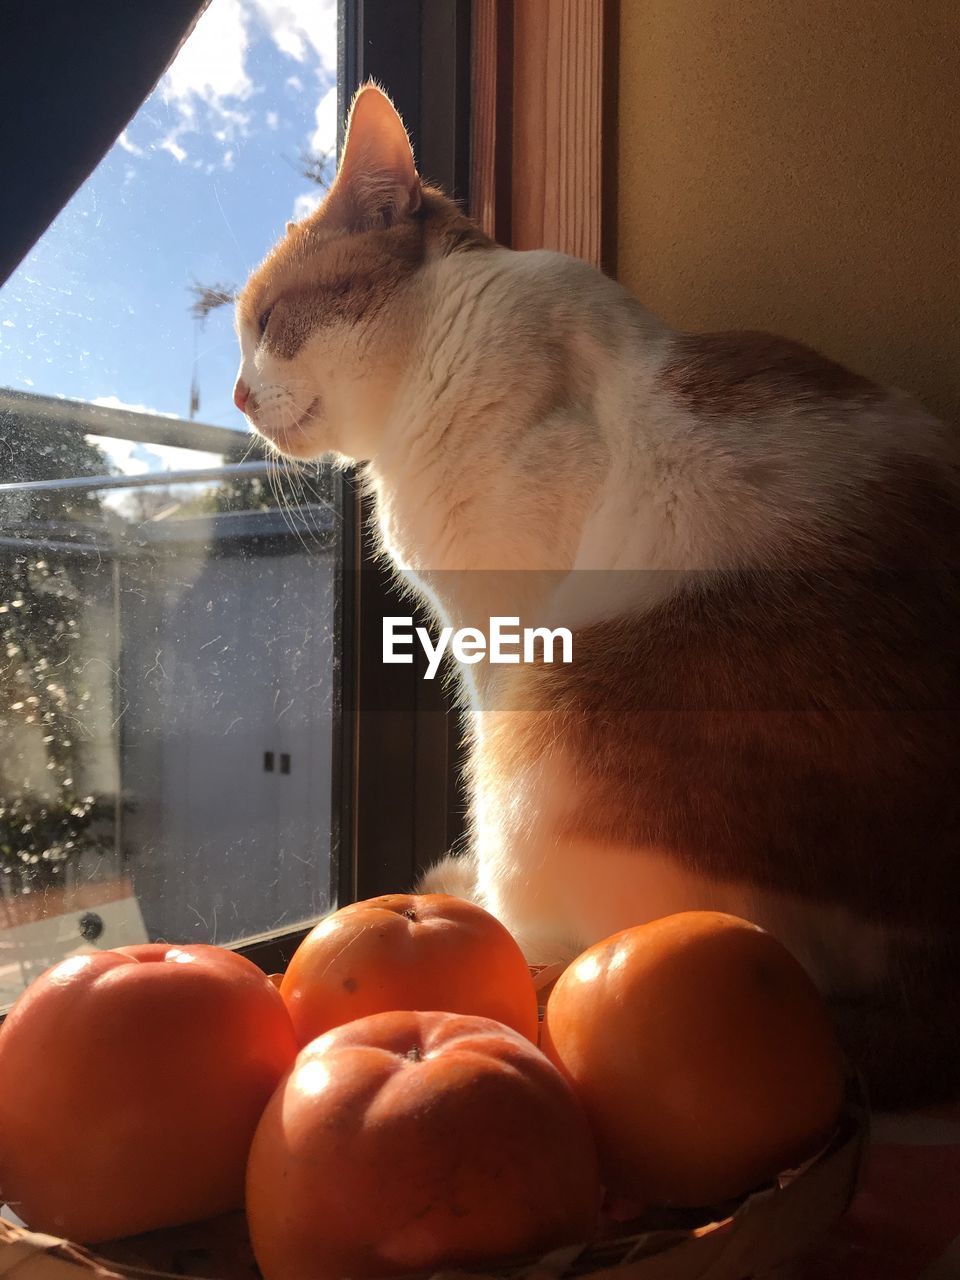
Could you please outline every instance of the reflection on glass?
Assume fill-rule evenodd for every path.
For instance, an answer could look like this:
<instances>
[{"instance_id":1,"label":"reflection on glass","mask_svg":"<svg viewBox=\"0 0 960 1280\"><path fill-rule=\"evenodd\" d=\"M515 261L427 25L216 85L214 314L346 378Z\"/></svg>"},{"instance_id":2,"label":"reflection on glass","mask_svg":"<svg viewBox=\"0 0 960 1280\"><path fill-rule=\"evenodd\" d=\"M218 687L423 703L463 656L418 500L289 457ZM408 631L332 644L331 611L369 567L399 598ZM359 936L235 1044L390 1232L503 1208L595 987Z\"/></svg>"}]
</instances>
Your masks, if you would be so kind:
<instances>
[{"instance_id":1,"label":"reflection on glass","mask_svg":"<svg viewBox=\"0 0 960 1280\"><path fill-rule=\"evenodd\" d=\"M316 205L331 174L336 128L336 0L211 0L171 67L104 159L0 292L0 418L0 1008L53 961L78 952L151 939L228 943L310 920L330 905L335 583L340 554L330 475L326 470L271 473L230 400L238 356L232 321L232 294L290 219Z\"/></svg>"},{"instance_id":2,"label":"reflection on glass","mask_svg":"<svg viewBox=\"0 0 960 1280\"><path fill-rule=\"evenodd\" d=\"M6 453L0 507L0 1000L7 1004L32 977L56 959L93 947L156 939L228 942L296 925L325 911L331 903L330 829L334 651L333 630L337 535L330 474L273 476L242 433L170 423L154 445L110 434L128 427L130 414L0 392L0 425ZM112 460L138 447L172 449L186 465L163 474L122 475ZM158 422L141 415L141 435L157 431Z\"/></svg>"}]
</instances>

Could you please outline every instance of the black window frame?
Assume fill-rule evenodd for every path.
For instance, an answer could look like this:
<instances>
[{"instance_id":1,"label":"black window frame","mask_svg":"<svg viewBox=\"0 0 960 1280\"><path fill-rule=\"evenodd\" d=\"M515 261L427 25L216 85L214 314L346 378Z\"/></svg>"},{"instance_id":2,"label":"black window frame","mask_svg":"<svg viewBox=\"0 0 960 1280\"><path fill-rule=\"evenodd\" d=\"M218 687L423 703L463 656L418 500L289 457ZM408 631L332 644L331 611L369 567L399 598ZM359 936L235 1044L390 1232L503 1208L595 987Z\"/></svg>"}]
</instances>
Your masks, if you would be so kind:
<instances>
[{"instance_id":1,"label":"black window frame","mask_svg":"<svg viewBox=\"0 0 960 1280\"><path fill-rule=\"evenodd\" d=\"M463 837L463 808L459 788L459 722L440 681L425 681L423 659L411 666L385 666L381 659L381 619L385 615L410 612L410 602L394 589L390 575L374 555L370 503L353 473L344 485L344 526L355 530L351 627L342 629L354 663L353 746L356 764L352 798L344 797L342 812L352 814L353 883L342 885L345 900L412 887L421 872ZM470 111L470 0L341 0L338 82L341 132L351 98L359 85L373 78L391 94L411 137L421 174L466 205L468 194Z\"/></svg>"},{"instance_id":2,"label":"black window frame","mask_svg":"<svg viewBox=\"0 0 960 1280\"><path fill-rule=\"evenodd\" d=\"M381 662L381 618L410 608L375 555L369 501L354 471L338 477L342 549L336 625L339 641L339 724L334 759L331 847L338 904L413 887L420 872L462 838L463 807L459 784L459 722L440 681L423 680L424 665L386 666ZM8 55L0 57L0 119L7 120L5 171L17 177L0 206L0 285L98 163L152 90L209 0L157 0L147 9L124 0L91 0L79 9L74 0L10 0L1 20ZM344 117L357 87L372 78L391 94L407 125L422 175L462 201L468 199L471 0L338 0L338 100L341 144ZM268 972L281 971L310 926L241 941L233 947ZM21 127L30 112L32 128Z\"/></svg>"},{"instance_id":3,"label":"black window frame","mask_svg":"<svg viewBox=\"0 0 960 1280\"><path fill-rule=\"evenodd\" d=\"M381 663L381 619L411 610L375 551L372 507L356 470L340 475L338 497L343 523L340 588L337 593L340 676L339 750L335 753L333 854L336 860L339 904L414 888L420 873L462 839L464 830L459 719L440 680L425 681L423 658L410 666ZM371 79L388 91L407 125L421 174L465 204L468 198L471 0L340 0L338 20L338 150L342 145L345 120L354 92ZM243 943L236 948L269 972L281 972L310 927Z\"/></svg>"}]
</instances>

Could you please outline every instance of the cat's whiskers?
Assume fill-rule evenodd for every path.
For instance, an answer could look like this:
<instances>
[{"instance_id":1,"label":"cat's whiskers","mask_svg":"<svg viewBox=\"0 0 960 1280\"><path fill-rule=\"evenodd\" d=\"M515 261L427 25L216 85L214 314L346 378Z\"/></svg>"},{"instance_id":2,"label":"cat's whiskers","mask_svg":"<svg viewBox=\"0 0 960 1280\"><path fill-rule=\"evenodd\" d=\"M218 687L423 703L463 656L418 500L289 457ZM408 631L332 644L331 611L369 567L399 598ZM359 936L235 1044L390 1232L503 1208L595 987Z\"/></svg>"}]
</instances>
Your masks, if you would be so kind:
<instances>
[{"instance_id":1,"label":"cat's whiskers","mask_svg":"<svg viewBox=\"0 0 960 1280\"><path fill-rule=\"evenodd\" d=\"M323 540L316 528L312 527L308 517L309 505L305 498L302 487L299 481L299 468L288 459L284 459L284 473L295 492L298 488L300 494L299 499L294 491L293 499L304 529L310 536L317 549L322 549L324 545ZM308 549L305 538L301 536L301 542Z\"/></svg>"},{"instance_id":2,"label":"cat's whiskers","mask_svg":"<svg viewBox=\"0 0 960 1280\"><path fill-rule=\"evenodd\" d=\"M309 506L299 482L299 469L296 463L284 456L273 442L268 441L270 449L268 475L272 492L285 523L307 552L322 548L324 544L317 529L312 527L308 516ZM285 432L297 431L306 434L295 412L296 403L292 395L287 394L279 408L281 430ZM289 490L285 492L281 481L282 477L289 482ZM314 547L306 539L305 532L309 534ZM295 493L299 487L300 497Z\"/></svg>"},{"instance_id":3,"label":"cat's whiskers","mask_svg":"<svg viewBox=\"0 0 960 1280\"><path fill-rule=\"evenodd\" d=\"M252 431L250 434L250 440L240 459L241 464L245 463L249 458L251 453L257 444L262 438L258 432Z\"/></svg>"},{"instance_id":4,"label":"cat's whiskers","mask_svg":"<svg viewBox=\"0 0 960 1280\"><path fill-rule=\"evenodd\" d=\"M282 455L277 458L277 471L278 489L281 493L288 524L300 544L308 554L311 550L304 536L303 530L297 519L299 515L301 522L303 517L295 497L291 497L289 491L280 488L281 479L290 479L290 471L287 459Z\"/></svg>"},{"instance_id":5,"label":"cat's whiskers","mask_svg":"<svg viewBox=\"0 0 960 1280\"><path fill-rule=\"evenodd\" d=\"M301 543L308 553L310 549L305 543L287 507L280 483L280 471L278 463L282 460L282 456L275 446L271 446L271 453L268 459L268 480L271 491L286 527Z\"/></svg>"}]
</instances>

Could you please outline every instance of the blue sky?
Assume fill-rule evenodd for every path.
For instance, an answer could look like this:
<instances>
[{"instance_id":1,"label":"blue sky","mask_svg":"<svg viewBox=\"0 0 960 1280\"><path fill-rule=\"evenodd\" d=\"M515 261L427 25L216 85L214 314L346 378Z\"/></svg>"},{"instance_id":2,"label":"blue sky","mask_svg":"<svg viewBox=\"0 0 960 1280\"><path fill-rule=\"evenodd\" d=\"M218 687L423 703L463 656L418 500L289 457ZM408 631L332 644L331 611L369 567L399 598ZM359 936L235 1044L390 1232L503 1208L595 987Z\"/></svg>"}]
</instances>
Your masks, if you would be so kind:
<instances>
[{"instance_id":1,"label":"blue sky","mask_svg":"<svg viewBox=\"0 0 960 1280\"><path fill-rule=\"evenodd\" d=\"M293 216L303 216L320 193L297 169L301 151L332 149L335 143L336 0L213 0L164 78L93 174L0 292L0 386L188 417L196 326L189 313L191 281L239 286ZM245 424L231 402L238 357L230 307L212 313L196 338L200 395L199 420L237 428ZM143 458L132 469L154 468Z\"/></svg>"}]
</instances>

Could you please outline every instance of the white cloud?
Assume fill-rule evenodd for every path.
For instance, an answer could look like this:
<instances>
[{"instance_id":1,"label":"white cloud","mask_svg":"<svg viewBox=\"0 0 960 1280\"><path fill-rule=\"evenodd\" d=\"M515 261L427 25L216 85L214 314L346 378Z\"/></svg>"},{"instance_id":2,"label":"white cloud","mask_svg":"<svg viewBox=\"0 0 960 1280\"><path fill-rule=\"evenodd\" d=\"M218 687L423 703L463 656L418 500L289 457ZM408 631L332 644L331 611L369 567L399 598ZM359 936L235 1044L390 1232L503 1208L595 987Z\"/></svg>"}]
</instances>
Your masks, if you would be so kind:
<instances>
[{"instance_id":1,"label":"white cloud","mask_svg":"<svg viewBox=\"0 0 960 1280\"><path fill-rule=\"evenodd\" d=\"M251 48L268 41L299 65L298 73L285 78L286 88L302 94L307 73L314 72L322 86L335 78L337 62L337 0L211 0L158 86L158 94L173 114L160 139L141 146L122 131L116 144L133 157L163 149L180 164L188 157L187 134L211 135L225 151L223 162L228 169L236 155L235 145L251 133L253 114L242 107L265 89L253 82ZM315 150L329 151L336 143L336 95L334 90L322 98L312 145ZM280 114L273 109L264 115L267 129L277 130L281 123Z\"/></svg>"},{"instance_id":2,"label":"white cloud","mask_svg":"<svg viewBox=\"0 0 960 1280\"><path fill-rule=\"evenodd\" d=\"M157 146L182 163L188 153L182 142L184 135L208 129L225 148L249 132L251 114L242 110L239 105L257 91L247 71L247 56L250 31L250 0L212 0L160 83L159 94L175 113L176 122Z\"/></svg>"},{"instance_id":3,"label":"white cloud","mask_svg":"<svg viewBox=\"0 0 960 1280\"><path fill-rule=\"evenodd\" d=\"M229 108L223 104L219 104L216 109L219 116L225 123L224 133L230 141L238 132L241 136L246 134L252 118L251 113L233 108Z\"/></svg>"},{"instance_id":4,"label":"white cloud","mask_svg":"<svg viewBox=\"0 0 960 1280\"><path fill-rule=\"evenodd\" d=\"M192 99L198 98L214 108L226 98L246 99L254 89L247 72L245 60L248 41L248 23L246 10L240 0L214 0L203 13L162 80L160 88L165 100L178 105L192 106Z\"/></svg>"},{"instance_id":5,"label":"white cloud","mask_svg":"<svg viewBox=\"0 0 960 1280\"><path fill-rule=\"evenodd\" d=\"M128 138L126 130L122 130L117 139L117 144L125 151L135 156L142 156L144 153L143 148L135 144Z\"/></svg>"},{"instance_id":6,"label":"white cloud","mask_svg":"<svg viewBox=\"0 0 960 1280\"><path fill-rule=\"evenodd\" d=\"M252 0L252 8L266 27L271 38L280 50L298 62L304 63L312 52L321 70L335 75L337 64L337 33L336 0Z\"/></svg>"},{"instance_id":7,"label":"white cloud","mask_svg":"<svg viewBox=\"0 0 960 1280\"><path fill-rule=\"evenodd\" d=\"M235 159L233 149L225 151L222 161L223 168L228 171L233 170Z\"/></svg>"},{"instance_id":8,"label":"white cloud","mask_svg":"<svg viewBox=\"0 0 960 1280\"><path fill-rule=\"evenodd\" d=\"M114 449L121 458L136 454L129 473L136 474L146 470L203 469L222 466L223 458L221 454L195 450L183 447L123 440L118 438L89 435L86 439L106 450ZM125 402L114 394L92 398L87 403L99 407L122 410L183 422L182 416L176 413L164 412L140 403ZM143 461L145 454L150 456Z\"/></svg>"},{"instance_id":9,"label":"white cloud","mask_svg":"<svg viewBox=\"0 0 960 1280\"><path fill-rule=\"evenodd\" d=\"M315 110L315 127L308 140L307 146L309 151L316 156L328 155L332 158L335 152L338 116L337 109L337 92L335 84L320 99ZM312 213L323 200L325 193L322 188L317 187L312 190L301 194L295 198L292 216L294 220L298 221Z\"/></svg>"},{"instance_id":10,"label":"white cloud","mask_svg":"<svg viewBox=\"0 0 960 1280\"><path fill-rule=\"evenodd\" d=\"M309 147L315 153L320 154L333 152L336 144L338 116L337 111L337 90L335 84L321 98L315 110L315 128L309 140Z\"/></svg>"},{"instance_id":11,"label":"white cloud","mask_svg":"<svg viewBox=\"0 0 960 1280\"><path fill-rule=\"evenodd\" d=\"M319 187L313 190L299 195L295 198L292 214L293 220L298 221L306 217L316 209L324 197L324 193Z\"/></svg>"},{"instance_id":12,"label":"white cloud","mask_svg":"<svg viewBox=\"0 0 960 1280\"><path fill-rule=\"evenodd\" d=\"M176 141L177 133L175 132L169 135L158 144L159 149L168 152L179 164L186 158L187 154L186 150Z\"/></svg>"},{"instance_id":13,"label":"white cloud","mask_svg":"<svg viewBox=\"0 0 960 1280\"><path fill-rule=\"evenodd\" d=\"M163 413L138 403L124 402L114 394L106 396L97 397L87 402L95 406L127 410L133 412L150 414L157 416L177 419L178 415L170 413Z\"/></svg>"},{"instance_id":14,"label":"white cloud","mask_svg":"<svg viewBox=\"0 0 960 1280\"><path fill-rule=\"evenodd\" d=\"M99 448L106 456L108 460L116 470L125 475L145 474L150 468L145 458L132 456L137 446L134 442L120 440L110 437L88 434L85 438L87 442Z\"/></svg>"},{"instance_id":15,"label":"white cloud","mask_svg":"<svg viewBox=\"0 0 960 1280\"><path fill-rule=\"evenodd\" d=\"M177 447L161 445L150 445L150 450L159 460L161 468L165 470L202 470L220 468L224 465L223 455Z\"/></svg>"},{"instance_id":16,"label":"white cloud","mask_svg":"<svg viewBox=\"0 0 960 1280\"><path fill-rule=\"evenodd\" d=\"M138 475L158 473L158 481L163 482L163 473L173 471L218 469L223 466L223 457L219 454L173 446L124 440L100 435L88 434L86 440L100 449L119 472L124 475ZM147 412L142 406L122 405L118 402L115 406ZM116 401L116 397L106 397L100 399ZM158 416L169 417L177 416L164 414Z\"/></svg>"},{"instance_id":17,"label":"white cloud","mask_svg":"<svg viewBox=\"0 0 960 1280\"><path fill-rule=\"evenodd\" d=\"M156 474L158 486L165 483L165 474L174 471L219 469L223 464L223 457L218 454L156 444L148 444L92 434L84 438L103 452L114 471L126 476ZM103 502L121 516L136 516L138 510L132 505L131 490L120 489L105 492ZM184 485L172 484L169 494L185 496L208 491L212 484L194 481ZM149 412L143 406L123 404L114 395L93 401L109 406ZM159 416L168 417L177 416L165 414Z\"/></svg>"}]
</instances>

